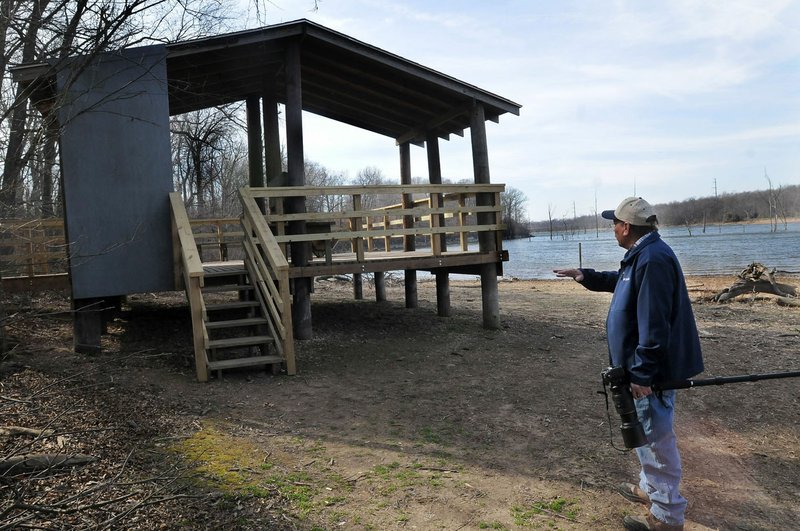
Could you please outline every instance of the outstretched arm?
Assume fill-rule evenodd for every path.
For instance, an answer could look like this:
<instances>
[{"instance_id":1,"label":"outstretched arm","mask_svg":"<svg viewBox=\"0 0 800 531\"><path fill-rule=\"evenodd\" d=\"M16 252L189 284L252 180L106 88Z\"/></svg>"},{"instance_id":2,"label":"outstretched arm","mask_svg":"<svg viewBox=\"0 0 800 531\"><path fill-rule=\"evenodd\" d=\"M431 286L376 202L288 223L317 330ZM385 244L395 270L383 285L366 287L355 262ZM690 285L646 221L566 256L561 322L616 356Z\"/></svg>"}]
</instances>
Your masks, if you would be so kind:
<instances>
[{"instance_id":1,"label":"outstretched arm","mask_svg":"<svg viewBox=\"0 0 800 531\"><path fill-rule=\"evenodd\" d=\"M584 281L584 276L583 272L579 269L554 269L553 271L557 277L568 277L572 278L578 282Z\"/></svg>"}]
</instances>

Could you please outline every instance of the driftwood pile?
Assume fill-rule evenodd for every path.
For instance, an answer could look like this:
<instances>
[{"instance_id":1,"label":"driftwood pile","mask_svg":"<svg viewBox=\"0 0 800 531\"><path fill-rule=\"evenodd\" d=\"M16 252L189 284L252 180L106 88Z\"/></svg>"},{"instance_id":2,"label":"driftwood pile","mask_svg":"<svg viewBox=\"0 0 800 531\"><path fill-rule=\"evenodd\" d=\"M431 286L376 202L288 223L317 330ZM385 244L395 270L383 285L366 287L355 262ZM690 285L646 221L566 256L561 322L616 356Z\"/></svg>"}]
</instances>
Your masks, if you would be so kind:
<instances>
[{"instance_id":1,"label":"driftwood pile","mask_svg":"<svg viewBox=\"0 0 800 531\"><path fill-rule=\"evenodd\" d=\"M759 293L765 293L775 295L779 304L789 306L800 306L800 294L797 287L787 284L778 282L775 277L776 269L770 270L761 263L754 262L737 275L737 279L731 287L724 289L713 297L714 301L721 302L728 301L740 295Z\"/></svg>"}]
</instances>

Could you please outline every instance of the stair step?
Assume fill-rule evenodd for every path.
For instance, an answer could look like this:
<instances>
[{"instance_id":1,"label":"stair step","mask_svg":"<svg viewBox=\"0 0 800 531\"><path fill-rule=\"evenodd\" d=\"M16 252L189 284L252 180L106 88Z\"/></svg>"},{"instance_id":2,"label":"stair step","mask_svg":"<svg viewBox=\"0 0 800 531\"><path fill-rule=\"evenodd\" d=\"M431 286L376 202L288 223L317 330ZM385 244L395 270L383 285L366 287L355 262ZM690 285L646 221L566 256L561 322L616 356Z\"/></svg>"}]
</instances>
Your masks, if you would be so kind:
<instances>
[{"instance_id":1,"label":"stair step","mask_svg":"<svg viewBox=\"0 0 800 531\"><path fill-rule=\"evenodd\" d=\"M279 356L257 356L255 357L251 357L217 361L212 361L208 362L208 369L212 371L217 370L231 369L232 368L253 366L257 365L282 363L284 360Z\"/></svg>"},{"instance_id":2,"label":"stair step","mask_svg":"<svg viewBox=\"0 0 800 531\"><path fill-rule=\"evenodd\" d=\"M229 320L211 321L205 323L206 329L218 329L240 327L260 325L267 324L267 319L260 317L254 317L250 318L246 318Z\"/></svg>"},{"instance_id":3,"label":"stair step","mask_svg":"<svg viewBox=\"0 0 800 531\"><path fill-rule=\"evenodd\" d=\"M223 303L213 304L206 304L206 311L217 311L257 307L261 304L257 301L236 301L234 302Z\"/></svg>"},{"instance_id":4,"label":"stair step","mask_svg":"<svg viewBox=\"0 0 800 531\"><path fill-rule=\"evenodd\" d=\"M230 276L236 276L247 275L247 269L243 267L239 268L227 268L219 270L204 270L204 277L209 278L221 277Z\"/></svg>"},{"instance_id":5,"label":"stair step","mask_svg":"<svg viewBox=\"0 0 800 531\"><path fill-rule=\"evenodd\" d=\"M221 292L244 291L251 291L255 288L251 285L229 284L220 285L208 286L203 287L201 291L204 293L217 293Z\"/></svg>"},{"instance_id":6,"label":"stair step","mask_svg":"<svg viewBox=\"0 0 800 531\"><path fill-rule=\"evenodd\" d=\"M226 339L210 340L207 345L207 349L229 348L245 346L251 346L262 345L267 343L271 343L275 340L270 336L264 336L259 335L255 336L250 336L227 338Z\"/></svg>"}]
</instances>

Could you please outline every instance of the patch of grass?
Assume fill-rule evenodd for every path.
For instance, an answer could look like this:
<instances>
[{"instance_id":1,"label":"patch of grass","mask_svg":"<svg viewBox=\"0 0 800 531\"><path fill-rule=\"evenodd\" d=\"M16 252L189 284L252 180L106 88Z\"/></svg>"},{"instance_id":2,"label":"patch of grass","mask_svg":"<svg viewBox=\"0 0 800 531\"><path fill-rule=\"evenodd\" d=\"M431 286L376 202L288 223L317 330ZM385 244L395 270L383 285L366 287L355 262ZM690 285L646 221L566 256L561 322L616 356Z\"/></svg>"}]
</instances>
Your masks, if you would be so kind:
<instances>
[{"instance_id":1,"label":"patch of grass","mask_svg":"<svg viewBox=\"0 0 800 531\"><path fill-rule=\"evenodd\" d=\"M203 422L203 429L184 440L171 447L172 451L181 455L186 459L196 464L195 469L225 494L233 494L253 484L252 471L260 470L265 463L258 457L264 454L260 449L244 440L229 435L214 422Z\"/></svg>"},{"instance_id":2,"label":"patch of grass","mask_svg":"<svg viewBox=\"0 0 800 531\"><path fill-rule=\"evenodd\" d=\"M323 504L327 506L343 504L347 501L347 498L343 496L330 496L332 497L327 497L323 499Z\"/></svg>"},{"instance_id":3,"label":"patch of grass","mask_svg":"<svg viewBox=\"0 0 800 531\"><path fill-rule=\"evenodd\" d=\"M269 478L269 482L275 486L283 497L287 499L292 505L300 510L302 514L306 514L313 508L313 498L319 489L312 483L312 479L307 472L295 472L284 476L274 475Z\"/></svg>"},{"instance_id":4,"label":"patch of grass","mask_svg":"<svg viewBox=\"0 0 800 531\"><path fill-rule=\"evenodd\" d=\"M420 431L420 435L423 441L424 442L438 445L442 443L442 436L434 431L433 428L427 427L423 427Z\"/></svg>"},{"instance_id":5,"label":"patch of grass","mask_svg":"<svg viewBox=\"0 0 800 531\"><path fill-rule=\"evenodd\" d=\"M202 483L207 487L219 490L225 500L235 501L242 496L252 496L258 498L281 498L289 504L297 517L303 518L310 512L334 505L346 504L346 497L339 494L352 492L353 487L338 474L332 473L321 466L306 470L291 472L282 471L277 464L263 461L264 452L245 438L232 436L229 429L220 423L205 421L200 431L173 446L171 450L193 463ZM293 440L300 449L304 447L315 456L322 457L326 448L320 442L313 442L309 447L307 441ZM327 498L321 498L320 494L325 489L332 492ZM398 462L387 467L387 471L400 467Z\"/></svg>"},{"instance_id":6,"label":"patch of grass","mask_svg":"<svg viewBox=\"0 0 800 531\"><path fill-rule=\"evenodd\" d=\"M325 446L319 441L315 441L308 449L307 447L307 452L315 456L320 456L324 454L326 450Z\"/></svg>"},{"instance_id":7,"label":"patch of grass","mask_svg":"<svg viewBox=\"0 0 800 531\"><path fill-rule=\"evenodd\" d=\"M535 516L544 515L559 515L571 521L576 521L579 510L574 501L563 499L565 498L557 497L550 501L535 502L525 507L516 505L512 507L511 511L515 525L522 526L531 526Z\"/></svg>"},{"instance_id":8,"label":"patch of grass","mask_svg":"<svg viewBox=\"0 0 800 531\"><path fill-rule=\"evenodd\" d=\"M392 471L400 467L400 463L396 462L393 462L387 465L377 465L372 468L372 472L377 476L384 477L388 477Z\"/></svg>"}]
</instances>

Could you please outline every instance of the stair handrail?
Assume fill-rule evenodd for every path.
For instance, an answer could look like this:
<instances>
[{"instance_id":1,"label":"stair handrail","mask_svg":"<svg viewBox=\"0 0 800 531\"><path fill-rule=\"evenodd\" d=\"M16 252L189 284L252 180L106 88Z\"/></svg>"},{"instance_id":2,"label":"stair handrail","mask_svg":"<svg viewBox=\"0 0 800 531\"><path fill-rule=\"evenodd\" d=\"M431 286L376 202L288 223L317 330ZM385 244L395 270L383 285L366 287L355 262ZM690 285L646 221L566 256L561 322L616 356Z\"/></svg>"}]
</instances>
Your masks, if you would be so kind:
<instances>
[{"instance_id":1,"label":"stair handrail","mask_svg":"<svg viewBox=\"0 0 800 531\"><path fill-rule=\"evenodd\" d=\"M284 358L287 374L294 375L296 370L292 321L291 298L289 283L289 264L271 230L255 199L248 188L242 188L239 192L242 208L243 246L245 263L258 296L264 314L268 320L268 324L275 337L279 354Z\"/></svg>"},{"instance_id":2,"label":"stair handrail","mask_svg":"<svg viewBox=\"0 0 800 531\"><path fill-rule=\"evenodd\" d=\"M190 307L193 334L194 354L197 381L204 382L208 381L208 361L205 346L207 342L207 335L203 321L205 310L201 289L204 285L204 273L202 264L186 209L181 196L179 192L171 192L169 196L171 208L171 220L173 239L173 253L175 277L175 286L176 290L185 289Z\"/></svg>"}]
</instances>

